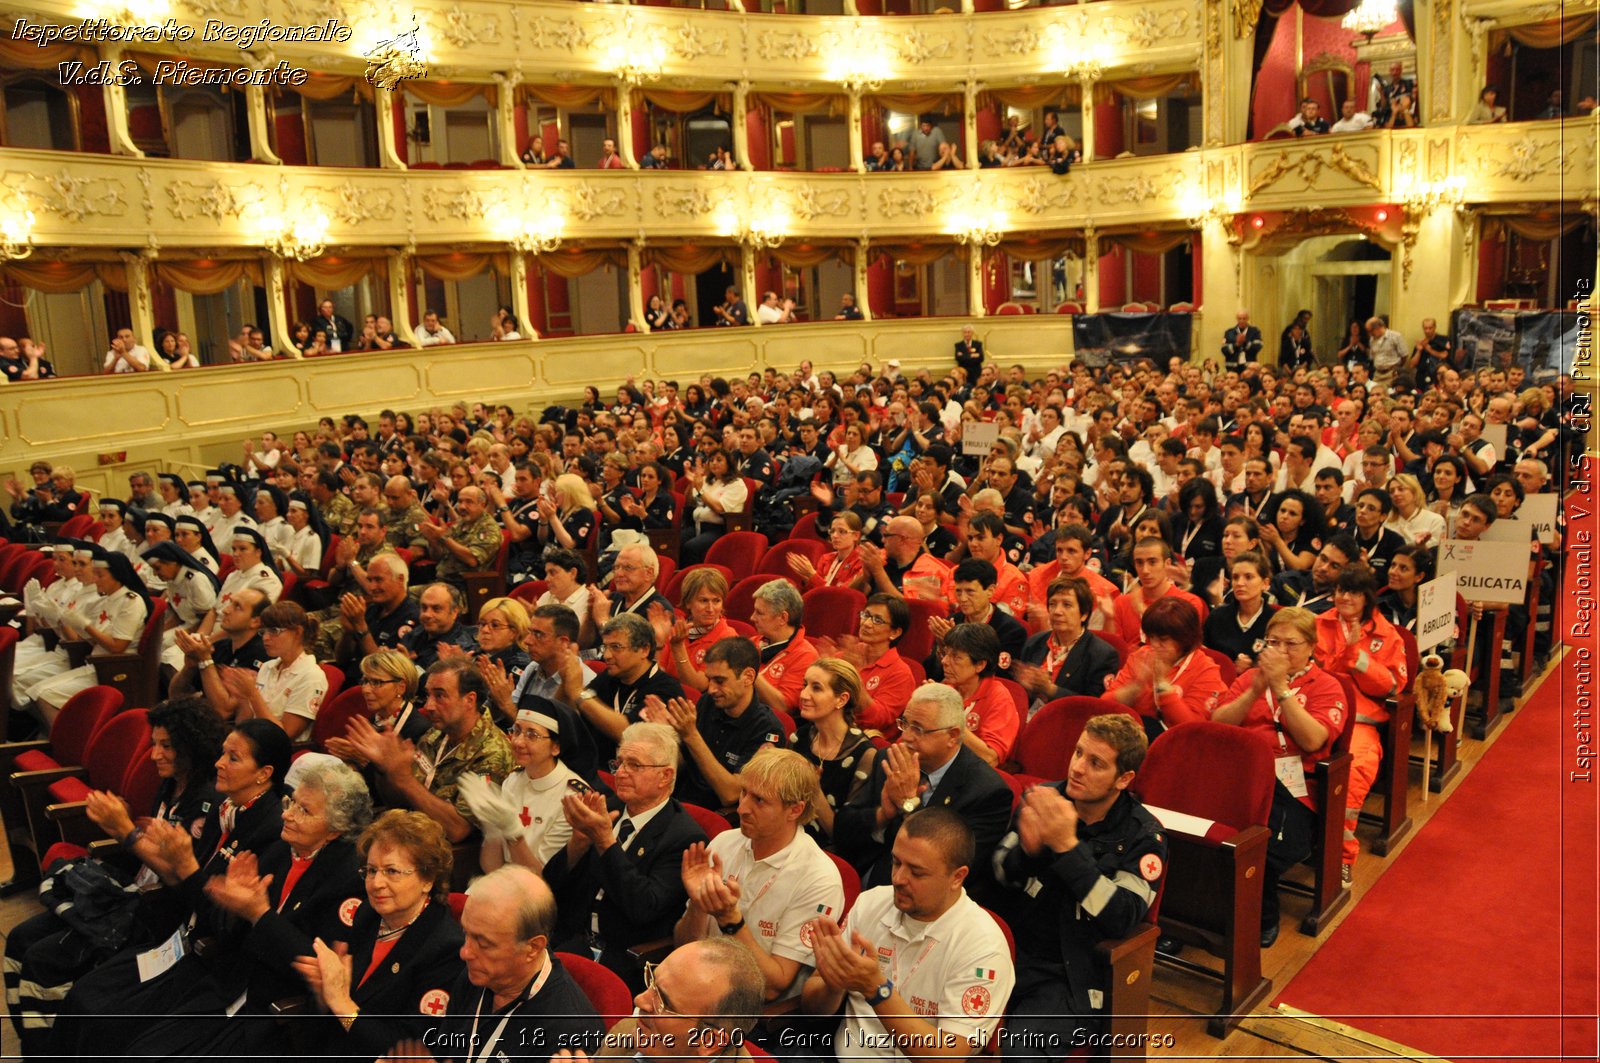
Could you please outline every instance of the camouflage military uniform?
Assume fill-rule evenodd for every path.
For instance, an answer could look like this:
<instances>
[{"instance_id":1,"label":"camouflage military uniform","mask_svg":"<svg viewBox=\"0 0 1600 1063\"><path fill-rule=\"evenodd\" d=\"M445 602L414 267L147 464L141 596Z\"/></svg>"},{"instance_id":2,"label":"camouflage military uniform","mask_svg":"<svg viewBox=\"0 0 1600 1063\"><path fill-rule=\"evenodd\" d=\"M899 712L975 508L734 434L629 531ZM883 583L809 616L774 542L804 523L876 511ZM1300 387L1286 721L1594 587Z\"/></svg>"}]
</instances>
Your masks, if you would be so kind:
<instances>
[{"instance_id":1,"label":"camouflage military uniform","mask_svg":"<svg viewBox=\"0 0 1600 1063\"><path fill-rule=\"evenodd\" d=\"M419 524L430 520L420 503L415 503L404 510L398 511L386 507L380 511L387 542L396 549L407 548L419 554L427 549L427 541L419 529Z\"/></svg>"},{"instance_id":2,"label":"camouflage military uniform","mask_svg":"<svg viewBox=\"0 0 1600 1063\"><path fill-rule=\"evenodd\" d=\"M313 655L320 661L327 662L334 660L337 646L344 633L344 620L338 603L344 593L353 593L366 600L368 591L364 583L356 580L347 566L335 564L330 574L329 588L332 604L311 614L320 623ZM358 546L355 561L364 569L371 560L380 554L395 554L387 542L381 542L374 547Z\"/></svg>"},{"instance_id":3,"label":"camouflage military uniform","mask_svg":"<svg viewBox=\"0 0 1600 1063\"><path fill-rule=\"evenodd\" d=\"M329 503L322 511L322 516L332 532L344 538L354 534L359 513L354 503L344 493L335 493Z\"/></svg>"},{"instance_id":4,"label":"camouflage military uniform","mask_svg":"<svg viewBox=\"0 0 1600 1063\"><path fill-rule=\"evenodd\" d=\"M455 525L447 532L448 537L470 550L479 562L476 568L469 568L441 540L436 551L440 559L437 568L437 579L460 585L467 572L491 572L502 542L501 525L487 512L475 521Z\"/></svg>"},{"instance_id":5,"label":"camouflage military uniform","mask_svg":"<svg viewBox=\"0 0 1600 1063\"><path fill-rule=\"evenodd\" d=\"M435 796L453 804L460 815L476 828L477 822L466 801L457 793L461 774L475 772L500 782L518 767L508 739L494 724L489 712L482 712L474 729L465 739L452 747L447 736L438 729L430 729L417 743L412 769L414 777Z\"/></svg>"}]
</instances>

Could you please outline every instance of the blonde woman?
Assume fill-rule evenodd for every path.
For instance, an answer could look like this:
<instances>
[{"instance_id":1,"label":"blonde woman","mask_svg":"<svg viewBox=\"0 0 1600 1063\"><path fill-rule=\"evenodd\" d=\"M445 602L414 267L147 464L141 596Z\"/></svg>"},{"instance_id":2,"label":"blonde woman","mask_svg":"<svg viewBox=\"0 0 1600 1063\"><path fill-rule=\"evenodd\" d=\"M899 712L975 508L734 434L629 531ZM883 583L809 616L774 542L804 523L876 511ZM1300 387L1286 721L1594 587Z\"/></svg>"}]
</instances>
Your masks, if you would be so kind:
<instances>
[{"instance_id":1,"label":"blonde woman","mask_svg":"<svg viewBox=\"0 0 1600 1063\"><path fill-rule=\"evenodd\" d=\"M574 473L564 473L554 479L554 499L542 499L537 505L541 520L538 532L539 541L547 547L554 546L581 551L589 547L598 516L597 505L585 481Z\"/></svg>"},{"instance_id":2,"label":"blonde woman","mask_svg":"<svg viewBox=\"0 0 1600 1063\"><path fill-rule=\"evenodd\" d=\"M1416 476L1403 473L1390 478L1387 487L1395 509L1385 525L1399 534L1409 543L1417 545L1435 544L1445 536L1445 517L1426 508L1426 496Z\"/></svg>"},{"instance_id":3,"label":"blonde woman","mask_svg":"<svg viewBox=\"0 0 1600 1063\"><path fill-rule=\"evenodd\" d=\"M835 811L861 792L868 781L877 752L868 736L854 723L856 713L863 700L863 684L858 670L849 662L837 657L825 657L815 660L806 671L799 699L799 717L794 735L788 736L791 747L815 767L817 774L815 799L816 822L823 833L832 837Z\"/></svg>"}]
</instances>

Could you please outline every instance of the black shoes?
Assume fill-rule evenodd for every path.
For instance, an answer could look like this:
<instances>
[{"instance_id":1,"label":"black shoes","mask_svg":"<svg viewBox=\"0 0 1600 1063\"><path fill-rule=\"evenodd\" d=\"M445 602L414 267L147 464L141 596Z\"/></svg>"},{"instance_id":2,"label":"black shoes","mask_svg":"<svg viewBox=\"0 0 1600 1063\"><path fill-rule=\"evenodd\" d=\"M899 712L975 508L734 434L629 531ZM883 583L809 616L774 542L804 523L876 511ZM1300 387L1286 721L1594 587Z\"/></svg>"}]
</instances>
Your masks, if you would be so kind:
<instances>
[{"instance_id":1,"label":"black shoes","mask_svg":"<svg viewBox=\"0 0 1600 1063\"><path fill-rule=\"evenodd\" d=\"M1279 924L1275 922L1269 926L1263 928L1261 932L1260 944L1263 949L1272 947L1277 940L1279 935Z\"/></svg>"}]
</instances>

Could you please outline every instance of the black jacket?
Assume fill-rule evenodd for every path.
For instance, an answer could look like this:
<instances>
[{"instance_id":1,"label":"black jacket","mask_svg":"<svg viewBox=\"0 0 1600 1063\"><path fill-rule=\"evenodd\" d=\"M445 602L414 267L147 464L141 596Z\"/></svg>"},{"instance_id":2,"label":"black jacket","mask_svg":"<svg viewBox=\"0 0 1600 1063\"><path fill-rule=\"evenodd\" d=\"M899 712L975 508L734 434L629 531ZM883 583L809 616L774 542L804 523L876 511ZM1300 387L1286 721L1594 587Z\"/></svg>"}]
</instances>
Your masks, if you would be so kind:
<instances>
[{"instance_id":1,"label":"black jacket","mask_svg":"<svg viewBox=\"0 0 1600 1063\"><path fill-rule=\"evenodd\" d=\"M370 1060L381 1056L400 1039L421 1039L429 1028L436 1026L448 1007L449 991L464 967L458 953L465 937L446 903L430 901L380 964L362 980L371 962L379 926L379 915L366 903L357 911L351 932L352 982L351 996L361 1013L342 1036L338 1022L329 1018L318 1024L319 1046L333 1058Z\"/></svg>"},{"instance_id":2,"label":"black jacket","mask_svg":"<svg viewBox=\"0 0 1600 1063\"><path fill-rule=\"evenodd\" d=\"M551 968L544 984L532 998L522 997L506 1009L494 1011L491 991L473 985L463 970L450 993L450 1009L433 1042L441 1047L473 1044L471 1039L475 1029L478 1040L471 1054L464 1050L453 1052L453 1058L483 1058L521 1063L541 1063L560 1049L581 1050L595 1057L602 1047L605 1029L592 1004L553 951L550 955Z\"/></svg>"},{"instance_id":3,"label":"black jacket","mask_svg":"<svg viewBox=\"0 0 1600 1063\"><path fill-rule=\"evenodd\" d=\"M1074 696L1104 697L1106 681L1121 669L1117 652L1112 646L1091 632L1086 632L1073 647L1052 678L1056 688L1045 700ZM1042 666L1047 661L1050 632L1044 631L1031 636L1024 646L1019 659L1027 663Z\"/></svg>"},{"instance_id":4,"label":"black jacket","mask_svg":"<svg viewBox=\"0 0 1600 1063\"><path fill-rule=\"evenodd\" d=\"M998 773L968 748L961 747L925 805L945 807L958 814L973 831L978 854L993 852L1005 830L1012 804L1012 791ZM867 783L850 803L836 813L833 850L851 863L861 875L863 889L890 883L891 850L904 816L898 815L883 829L881 842L873 836L876 829L875 815L882 798L887 757L876 757ZM968 892L982 904L992 891L990 872L981 859L967 881Z\"/></svg>"},{"instance_id":5,"label":"black jacket","mask_svg":"<svg viewBox=\"0 0 1600 1063\"><path fill-rule=\"evenodd\" d=\"M544 878L555 893L562 918L557 935L561 951L587 952L592 913L597 919L603 946L601 962L620 974L632 986L643 987L639 967L626 953L631 946L671 936L687 901L681 874L682 853L692 844L707 841L706 834L676 799L671 798L625 845L615 844L598 856L591 848L574 866L569 866L567 849L558 850L544 869Z\"/></svg>"},{"instance_id":6,"label":"black jacket","mask_svg":"<svg viewBox=\"0 0 1600 1063\"><path fill-rule=\"evenodd\" d=\"M1018 934L1017 963L1020 985L1026 968L1043 969L1065 982L1072 1015L1091 1015L1105 1010L1091 1006L1090 990L1105 991L1104 975L1095 960L1094 947L1098 941L1126 937L1138 927L1153 901L1166 864L1167 848L1161 826L1133 795L1124 792L1099 823L1078 826L1079 845L1061 855L1046 848L1031 858L1021 847L1016 830L1009 832L993 855L996 876L1002 888L994 906L1010 926L1031 928L1039 934ZM1088 903L1091 895L1108 887L1112 890L1091 915ZM1027 1001L1012 997L1011 1009L1026 1014ZM1051 940L1044 928L1055 925L1058 935ZM1065 783L1052 783L1051 787L1064 792Z\"/></svg>"}]
</instances>

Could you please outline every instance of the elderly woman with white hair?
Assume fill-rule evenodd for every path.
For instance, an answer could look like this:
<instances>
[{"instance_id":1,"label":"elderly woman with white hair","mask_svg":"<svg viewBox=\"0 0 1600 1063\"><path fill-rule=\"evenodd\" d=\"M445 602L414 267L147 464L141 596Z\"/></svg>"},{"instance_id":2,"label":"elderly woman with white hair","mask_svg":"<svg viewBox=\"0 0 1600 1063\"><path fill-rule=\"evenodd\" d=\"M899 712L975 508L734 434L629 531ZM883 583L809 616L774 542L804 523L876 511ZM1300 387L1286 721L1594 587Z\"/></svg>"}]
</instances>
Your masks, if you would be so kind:
<instances>
[{"instance_id":1,"label":"elderly woman with white hair","mask_svg":"<svg viewBox=\"0 0 1600 1063\"><path fill-rule=\"evenodd\" d=\"M249 1055L269 1044L281 1050L286 1035L279 1019L285 1002L305 997L307 987L293 964L298 957L314 954L316 940L331 948L350 942L354 915L365 899L355 841L373 820L372 798L359 772L331 757L317 756L310 765L290 773L294 788L282 798L281 837L256 854L247 850L232 857L225 874L217 875L204 885L204 903L228 916L203 952L191 951L157 977L129 987L117 1011L136 1021L112 1019L138 1047L136 1051L156 1059L192 1056L215 1058ZM262 800L280 800L270 792Z\"/></svg>"}]
</instances>

